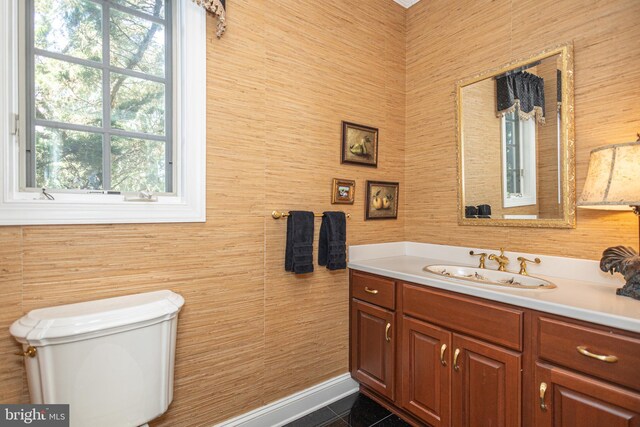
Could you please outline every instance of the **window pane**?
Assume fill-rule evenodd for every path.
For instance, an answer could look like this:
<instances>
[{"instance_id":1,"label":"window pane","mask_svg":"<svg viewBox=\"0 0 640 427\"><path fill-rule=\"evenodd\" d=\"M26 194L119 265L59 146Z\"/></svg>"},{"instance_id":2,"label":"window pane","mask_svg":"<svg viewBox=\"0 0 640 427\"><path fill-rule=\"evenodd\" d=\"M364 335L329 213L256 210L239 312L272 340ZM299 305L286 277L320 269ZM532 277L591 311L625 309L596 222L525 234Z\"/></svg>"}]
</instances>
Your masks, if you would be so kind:
<instances>
[{"instance_id":1,"label":"window pane","mask_svg":"<svg viewBox=\"0 0 640 427\"><path fill-rule=\"evenodd\" d=\"M520 171L518 170L513 171L514 190L513 192L517 194L521 194L522 193L521 188L521 178Z\"/></svg>"},{"instance_id":2,"label":"window pane","mask_svg":"<svg viewBox=\"0 0 640 427\"><path fill-rule=\"evenodd\" d=\"M112 189L116 191L139 191L164 192L166 176L165 165L165 142L119 137L112 137L111 145L112 167L111 173Z\"/></svg>"},{"instance_id":3,"label":"window pane","mask_svg":"<svg viewBox=\"0 0 640 427\"><path fill-rule=\"evenodd\" d=\"M142 18L111 9L110 26L110 41L111 65L161 77L165 75L165 41L164 26Z\"/></svg>"},{"instance_id":4,"label":"window pane","mask_svg":"<svg viewBox=\"0 0 640 427\"><path fill-rule=\"evenodd\" d=\"M129 7L136 10L152 15L159 18L164 18L164 0L112 0L112 2L123 6Z\"/></svg>"},{"instance_id":5,"label":"window pane","mask_svg":"<svg viewBox=\"0 0 640 427\"><path fill-rule=\"evenodd\" d=\"M60 53L80 58L97 61L101 61L102 55L102 8L100 4L85 0L36 0L34 4L34 47L49 51Z\"/></svg>"},{"instance_id":6,"label":"window pane","mask_svg":"<svg viewBox=\"0 0 640 427\"><path fill-rule=\"evenodd\" d=\"M121 74L111 73L112 127L119 129L159 135L165 135L165 88L164 84L127 76Z\"/></svg>"},{"instance_id":7,"label":"window pane","mask_svg":"<svg viewBox=\"0 0 640 427\"><path fill-rule=\"evenodd\" d=\"M513 144L514 140L513 123L509 121L505 121L506 137L506 144Z\"/></svg>"},{"instance_id":8,"label":"window pane","mask_svg":"<svg viewBox=\"0 0 640 427\"><path fill-rule=\"evenodd\" d=\"M507 192L509 195L515 193L515 187L513 174L510 170L506 175L507 181Z\"/></svg>"},{"instance_id":9,"label":"window pane","mask_svg":"<svg viewBox=\"0 0 640 427\"><path fill-rule=\"evenodd\" d=\"M518 167L516 163L515 156L515 150L513 146L507 146L506 149L506 166L508 170L513 170L517 168Z\"/></svg>"},{"instance_id":10,"label":"window pane","mask_svg":"<svg viewBox=\"0 0 640 427\"><path fill-rule=\"evenodd\" d=\"M102 189L102 135L92 133L62 130L42 127L36 127L36 186L41 188L62 189Z\"/></svg>"},{"instance_id":11,"label":"window pane","mask_svg":"<svg viewBox=\"0 0 640 427\"><path fill-rule=\"evenodd\" d=\"M35 56L35 98L36 118L98 127L102 127L102 71L97 69L39 56Z\"/></svg>"}]
</instances>

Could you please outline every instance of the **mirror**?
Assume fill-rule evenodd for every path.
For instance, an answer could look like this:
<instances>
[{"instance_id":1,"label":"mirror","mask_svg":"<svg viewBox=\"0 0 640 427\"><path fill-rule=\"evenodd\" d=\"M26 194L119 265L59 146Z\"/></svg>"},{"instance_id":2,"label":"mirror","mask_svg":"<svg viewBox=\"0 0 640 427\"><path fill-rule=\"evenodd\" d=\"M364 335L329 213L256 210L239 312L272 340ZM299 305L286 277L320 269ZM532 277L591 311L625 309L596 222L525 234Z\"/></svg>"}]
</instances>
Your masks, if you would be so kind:
<instances>
[{"instance_id":1,"label":"mirror","mask_svg":"<svg viewBox=\"0 0 640 427\"><path fill-rule=\"evenodd\" d=\"M514 62L498 69L486 72L457 84L458 170L459 192L459 224L466 225L516 226L568 228L575 227L575 165L573 130L573 75L571 46L563 46L542 52L526 60Z\"/></svg>"}]
</instances>

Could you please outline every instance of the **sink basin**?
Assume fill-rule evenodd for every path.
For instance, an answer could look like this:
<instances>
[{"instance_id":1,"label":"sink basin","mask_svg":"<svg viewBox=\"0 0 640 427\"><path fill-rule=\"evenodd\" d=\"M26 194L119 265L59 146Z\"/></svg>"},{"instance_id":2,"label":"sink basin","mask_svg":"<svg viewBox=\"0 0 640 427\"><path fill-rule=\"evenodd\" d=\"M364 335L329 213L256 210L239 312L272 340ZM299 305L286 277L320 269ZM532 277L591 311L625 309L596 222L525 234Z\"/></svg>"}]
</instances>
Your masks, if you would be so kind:
<instances>
[{"instance_id":1,"label":"sink basin","mask_svg":"<svg viewBox=\"0 0 640 427\"><path fill-rule=\"evenodd\" d=\"M552 289L558 287L554 284L544 279L529 276L525 276L515 273L461 266L449 265L432 265L424 267L424 271L445 277L449 277L462 280L469 281L475 284L504 287L518 289L536 290L545 289Z\"/></svg>"}]
</instances>

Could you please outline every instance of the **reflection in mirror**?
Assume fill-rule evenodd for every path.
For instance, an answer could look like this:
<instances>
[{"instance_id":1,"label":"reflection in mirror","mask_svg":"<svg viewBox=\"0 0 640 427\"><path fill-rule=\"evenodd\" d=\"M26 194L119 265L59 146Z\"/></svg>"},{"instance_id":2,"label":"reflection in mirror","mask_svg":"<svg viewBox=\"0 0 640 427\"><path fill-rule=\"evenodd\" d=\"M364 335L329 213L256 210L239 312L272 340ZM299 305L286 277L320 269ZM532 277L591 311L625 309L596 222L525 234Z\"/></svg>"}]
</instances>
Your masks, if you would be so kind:
<instances>
[{"instance_id":1,"label":"reflection in mirror","mask_svg":"<svg viewBox=\"0 0 640 427\"><path fill-rule=\"evenodd\" d=\"M570 215L574 208L570 208L564 193L563 164L569 156L563 156L563 150L569 149L562 139L569 121L563 120L563 76L565 64L562 49L551 55L520 63L458 87L460 163L461 197L461 224L509 225L514 220L513 225L567 227L572 225ZM567 195L571 200L575 195Z\"/></svg>"}]
</instances>

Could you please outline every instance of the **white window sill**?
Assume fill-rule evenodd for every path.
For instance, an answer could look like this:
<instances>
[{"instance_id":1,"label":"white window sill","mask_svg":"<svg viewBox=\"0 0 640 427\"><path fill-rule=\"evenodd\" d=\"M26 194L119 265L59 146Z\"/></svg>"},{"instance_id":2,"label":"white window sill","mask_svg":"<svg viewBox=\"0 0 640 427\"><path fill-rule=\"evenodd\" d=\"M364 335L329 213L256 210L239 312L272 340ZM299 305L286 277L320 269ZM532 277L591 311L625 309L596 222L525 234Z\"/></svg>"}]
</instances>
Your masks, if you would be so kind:
<instances>
[{"instance_id":1,"label":"white window sill","mask_svg":"<svg viewBox=\"0 0 640 427\"><path fill-rule=\"evenodd\" d=\"M530 197L524 196L526 197L517 197L507 198L503 200L503 207L506 208L516 207L529 206L533 206L537 204L536 197Z\"/></svg>"},{"instance_id":2,"label":"white window sill","mask_svg":"<svg viewBox=\"0 0 640 427\"><path fill-rule=\"evenodd\" d=\"M204 205L198 200L190 200L173 196L158 196L157 202L147 202L125 201L122 195L78 195L59 193L53 193L55 200L40 199L38 193L20 193L12 200L2 201L0 212L0 225L35 225L58 224L94 224L117 223L149 223L172 222L202 222L206 220Z\"/></svg>"}]
</instances>

